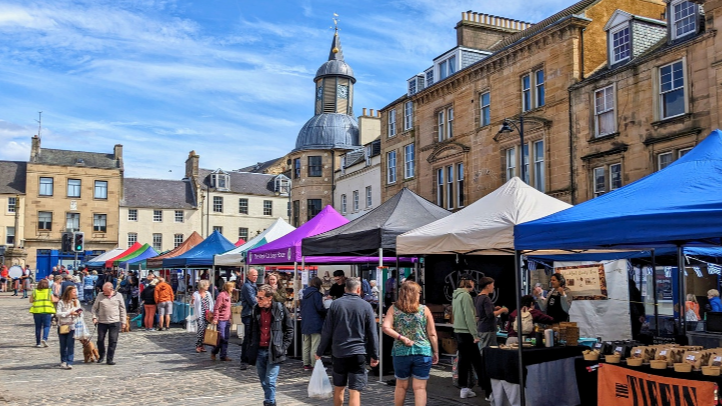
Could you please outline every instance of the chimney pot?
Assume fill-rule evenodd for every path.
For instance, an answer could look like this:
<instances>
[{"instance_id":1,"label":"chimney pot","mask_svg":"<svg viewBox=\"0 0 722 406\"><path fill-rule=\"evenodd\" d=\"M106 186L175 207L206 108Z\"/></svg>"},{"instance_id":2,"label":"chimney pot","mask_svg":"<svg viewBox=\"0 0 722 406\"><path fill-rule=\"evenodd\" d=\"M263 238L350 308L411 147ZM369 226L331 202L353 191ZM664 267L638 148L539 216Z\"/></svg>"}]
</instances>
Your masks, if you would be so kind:
<instances>
[{"instance_id":1,"label":"chimney pot","mask_svg":"<svg viewBox=\"0 0 722 406\"><path fill-rule=\"evenodd\" d=\"M366 116L367 116L367 108L363 108L363 114L361 115Z\"/></svg>"}]
</instances>

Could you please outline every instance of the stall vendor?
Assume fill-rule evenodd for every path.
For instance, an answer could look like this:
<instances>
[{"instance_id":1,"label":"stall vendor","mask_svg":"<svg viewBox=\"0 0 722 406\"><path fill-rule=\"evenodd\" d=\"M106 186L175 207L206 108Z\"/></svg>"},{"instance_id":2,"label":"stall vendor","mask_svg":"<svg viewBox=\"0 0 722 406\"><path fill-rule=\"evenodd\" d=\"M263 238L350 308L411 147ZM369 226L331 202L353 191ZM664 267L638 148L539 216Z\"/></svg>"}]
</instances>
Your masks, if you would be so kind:
<instances>
[{"instance_id":1,"label":"stall vendor","mask_svg":"<svg viewBox=\"0 0 722 406\"><path fill-rule=\"evenodd\" d=\"M550 280L552 289L544 299L542 295L543 291L540 287L535 288L534 293L535 298L540 307L546 314L554 319L554 323L557 323L569 321L569 311L572 301L572 299L569 288L566 287L566 281L564 277L561 273L554 273Z\"/></svg>"}]
</instances>

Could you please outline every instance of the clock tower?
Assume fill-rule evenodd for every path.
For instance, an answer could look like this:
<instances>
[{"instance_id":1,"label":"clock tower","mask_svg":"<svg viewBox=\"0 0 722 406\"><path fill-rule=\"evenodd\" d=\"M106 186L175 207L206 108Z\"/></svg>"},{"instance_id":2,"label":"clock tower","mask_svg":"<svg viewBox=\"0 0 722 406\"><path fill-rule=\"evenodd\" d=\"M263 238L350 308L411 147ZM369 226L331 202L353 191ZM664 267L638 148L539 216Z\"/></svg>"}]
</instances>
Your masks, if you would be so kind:
<instances>
[{"instance_id":1,"label":"clock tower","mask_svg":"<svg viewBox=\"0 0 722 406\"><path fill-rule=\"evenodd\" d=\"M320 67L314 79L316 85L315 92L315 114L330 113L337 113L353 116L353 86L356 81L353 75L353 70L344 60L343 54L337 28L336 29L331 46L328 61Z\"/></svg>"}]
</instances>

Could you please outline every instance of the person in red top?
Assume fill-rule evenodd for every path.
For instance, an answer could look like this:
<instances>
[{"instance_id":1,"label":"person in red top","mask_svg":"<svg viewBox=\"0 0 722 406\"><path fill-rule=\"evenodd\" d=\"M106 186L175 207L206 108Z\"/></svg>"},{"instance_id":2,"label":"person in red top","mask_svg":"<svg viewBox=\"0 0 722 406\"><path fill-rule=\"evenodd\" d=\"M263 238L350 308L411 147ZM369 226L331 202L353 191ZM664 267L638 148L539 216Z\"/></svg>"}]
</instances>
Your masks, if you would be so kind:
<instances>
[{"instance_id":1,"label":"person in red top","mask_svg":"<svg viewBox=\"0 0 722 406\"><path fill-rule=\"evenodd\" d=\"M235 282L227 282L223 285L223 289L219 294L216 300L213 317L213 324L218 326L219 340L218 346L214 347L211 353L211 359L216 361L216 356L220 351L220 361L232 361L227 355L228 343L230 334L231 320L231 295L235 287Z\"/></svg>"},{"instance_id":2,"label":"person in red top","mask_svg":"<svg viewBox=\"0 0 722 406\"><path fill-rule=\"evenodd\" d=\"M9 271L5 265L1 265L3 266L0 266L0 292L7 292L7 285L8 275Z\"/></svg>"},{"instance_id":3,"label":"person in red top","mask_svg":"<svg viewBox=\"0 0 722 406\"><path fill-rule=\"evenodd\" d=\"M529 295L526 295L521 298L522 314L529 312L534 323L549 324L554 323L554 319L533 307L535 301L533 296ZM515 323L514 324L517 314L517 310L515 310L509 314L509 318L507 324L508 337L507 344L518 342L518 332L514 329ZM523 325L523 319L522 321L522 327Z\"/></svg>"}]
</instances>

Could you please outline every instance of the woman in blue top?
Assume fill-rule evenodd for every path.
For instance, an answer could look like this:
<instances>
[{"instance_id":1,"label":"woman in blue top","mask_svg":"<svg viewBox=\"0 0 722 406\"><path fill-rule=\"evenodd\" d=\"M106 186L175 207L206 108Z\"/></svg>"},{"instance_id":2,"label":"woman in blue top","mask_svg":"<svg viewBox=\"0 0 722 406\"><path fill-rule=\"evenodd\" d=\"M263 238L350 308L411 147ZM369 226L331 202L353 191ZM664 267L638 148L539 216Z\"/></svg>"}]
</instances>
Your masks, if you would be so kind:
<instances>
[{"instance_id":1,"label":"woman in blue top","mask_svg":"<svg viewBox=\"0 0 722 406\"><path fill-rule=\"evenodd\" d=\"M720 294L718 290L714 289L710 289L707 293L707 297L708 297L712 313L713 312L722 312L722 302L720 299Z\"/></svg>"},{"instance_id":2,"label":"woman in blue top","mask_svg":"<svg viewBox=\"0 0 722 406\"><path fill-rule=\"evenodd\" d=\"M389 308L383 323L383 332L396 340L392 349L393 363L395 372L396 382L394 401L395 406L403 406L409 384L409 378L414 377L413 389L416 406L422 406L427 404L426 388L432 364L437 364L439 360L438 341L433 316L427 307L418 303L421 292L421 287L413 281L408 281L403 283L399 289L397 301Z\"/></svg>"}]
</instances>

